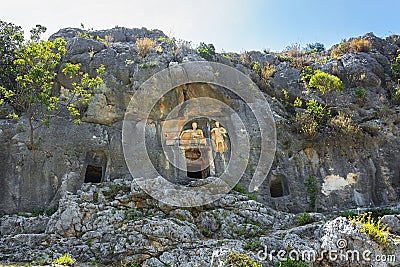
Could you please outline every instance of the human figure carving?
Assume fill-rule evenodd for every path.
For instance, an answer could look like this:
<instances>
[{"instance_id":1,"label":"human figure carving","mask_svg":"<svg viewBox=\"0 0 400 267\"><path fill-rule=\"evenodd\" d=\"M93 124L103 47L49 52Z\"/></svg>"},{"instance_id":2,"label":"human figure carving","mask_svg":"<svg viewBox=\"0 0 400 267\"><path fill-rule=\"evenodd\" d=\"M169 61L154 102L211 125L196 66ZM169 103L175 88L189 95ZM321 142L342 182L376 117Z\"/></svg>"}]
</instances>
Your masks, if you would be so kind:
<instances>
[{"instance_id":1,"label":"human figure carving","mask_svg":"<svg viewBox=\"0 0 400 267\"><path fill-rule=\"evenodd\" d=\"M220 153L221 157L225 164L224 152L225 153L227 149L227 146L225 140L227 132L225 128L221 127L218 121L215 122L215 126L211 131L211 139L214 149L214 151Z\"/></svg>"},{"instance_id":2,"label":"human figure carving","mask_svg":"<svg viewBox=\"0 0 400 267\"><path fill-rule=\"evenodd\" d=\"M181 144L184 145L188 145L192 143L193 142L197 145L202 144L200 145L204 145L206 144L206 140L204 137L203 131L202 130L197 128L197 126L198 126L196 122L193 122L192 125L192 129L190 129L182 131L181 135L180 136Z\"/></svg>"}]
</instances>

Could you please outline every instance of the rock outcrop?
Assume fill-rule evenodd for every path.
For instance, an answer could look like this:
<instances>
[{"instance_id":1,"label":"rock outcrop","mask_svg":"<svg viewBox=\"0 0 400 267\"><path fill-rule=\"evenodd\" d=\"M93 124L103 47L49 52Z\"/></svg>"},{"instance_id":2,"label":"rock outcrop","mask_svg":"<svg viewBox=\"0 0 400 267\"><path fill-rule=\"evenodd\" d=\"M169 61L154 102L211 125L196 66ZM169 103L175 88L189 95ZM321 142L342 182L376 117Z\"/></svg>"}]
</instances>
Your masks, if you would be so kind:
<instances>
[{"instance_id":1,"label":"rock outcrop","mask_svg":"<svg viewBox=\"0 0 400 267\"><path fill-rule=\"evenodd\" d=\"M288 256L301 258L304 252L304 261L313 263L317 266L387 266L394 261L382 262L376 261L376 254L400 258L400 251L392 239L387 247L379 244L364 233L360 233L357 225L342 217L330 219L321 214L312 213L306 221L299 220L299 216L277 211L236 192L232 192L210 205L197 208L180 208L168 206L149 197L133 181L119 179L101 184L86 184L75 194L67 194L61 199L59 208L51 217L44 215L29 218L29 214L7 215L0 219L0 262L17 262L46 263L65 253L76 259L79 266L89 266L95 264L143 264L140 266L217 266L228 259L230 253L245 254L251 259L265 266L273 266L285 256L277 251ZM345 258L348 252L356 251L360 254Z\"/></svg>"},{"instance_id":2,"label":"rock outcrop","mask_svg":"<svg viewBox=\"0 0 400 267\"><path fill-rule=\"evenodd\" d=\"M362 130L358 135L347 135L332 133L325 134L313 140L306 139L292 128L293 108L283 101L282 89L287 90L289 99L293 101L296 97L321 99L320 95L307 91L300 79L300 70L284 58L272 53L249 52L246 61L237 54L215 55L213 60L233 67L250 76L261 88L274 113L277 131L277 149L273 166L265 182L256 193L258 201L278 210L298 212L310 209L310 198L316 198L313 210L324 211L361 206L380 206L396 204L400 191L400 142L399 135L400 107L391 102L388 84L395 82L390 79L390 65L399 47L398 37L382 39L369 34L362 37L372 42L372 52L350 53L339 59L329 58L326 53L308 63L315 68L338 75L346 83L345 91L328 96L335 113L339 110L351 113L353 123ZM27 139L27 122L23 115L19 123L4 118L0 120L0 187L4 190L0 196L0 213L10 213L43 209L56 205L59 199L69 192L78 192L88 173L93 173L101 181L131 178L123 157L121 141L121 131L125 110L132 96L143 82L163 68L186 61L204 60L185 42L175 43L159 30L118 28L85 33L78 29L63 29L49 38L64 37L68 42L68 50L64 60L81 64L83 70L92 73L100 64L105 64L104 84L92 98L83 113L83 123L79 126L70 124L66 116L50 122L50 128L42 128L35 133L40 149L34 151L27 149L25 143ZM242 106L240 100L215 87L206 87L193 84L184 89L187 98L197 97L200 89L207 94L213 91L217 98L228 97L224 102L238 108L240 114L252 123L252 118ZM143 36L156 40L155 47L144 57L139 56L135 41ZM275 70L268 81L263 81L255 72L252 67L255 62L273 65ZM249 166L240 184L246 188L258 159L255 142ZM71 82L59 72L55 91L61 91L69 88ZM167 110L181 102L181 98L169 96L165 98L163 104ZM310 178L315 180L317 188L316 193L310 194L305 183ZM151 132L156 134L162 117L153 118ZM158 158L161 152L159 144L152 142L154 158ZM355 89L361 87L365 90L365 97L361 100L356 97ZM162 165L155 159L155 165Z\"/></svg>"}]
</instances>

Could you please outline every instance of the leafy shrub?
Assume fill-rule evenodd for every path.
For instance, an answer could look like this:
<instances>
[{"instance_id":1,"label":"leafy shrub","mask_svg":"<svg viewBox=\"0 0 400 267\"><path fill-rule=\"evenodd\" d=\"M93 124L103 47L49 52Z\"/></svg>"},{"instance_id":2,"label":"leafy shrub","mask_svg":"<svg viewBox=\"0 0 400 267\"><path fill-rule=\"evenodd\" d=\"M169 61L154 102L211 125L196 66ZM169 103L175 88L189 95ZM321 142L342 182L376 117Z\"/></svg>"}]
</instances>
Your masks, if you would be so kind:
<instances>
[{"instance_id":1,"label":"leafy shrub","mask_svg":"<svg viewBox=\"0 0 400 267\"><path fill-rule=\"evenodd\" d=\"M302 214L297 216L296 220L299 225L305 225L311 223L313 221L310 214L306 212Z\"/></svg>"},{"instance_id":2,"label":"leafy shrub","mask_svg":"<svg viewBox=\"0 0 400 267\"><path fill-rule=\"evenodd\" d=\"M247 255L239 253L237 253L233 251L231 251L228 256L226 260L224 262L222 266L229 266L248 267L262 267L262 264L261 264L254 260L250 259Z\"/></svg>"},{"instance_id":3,"label":"leafy shrub","mask_svg":"<svg viewBox=\"0 0 400 267\"><path fill-rule=\"evenodd\" d=\"M247 250L255 251L259 250L263 248L260 241L258 240L254 240L256 241L250 241L245 244L244 249Z\"/></svg>"},{"instance_id":4,"label":"leafy shrub","mask_svg":"<svg viewBox=\"0 0 400 267\"><path fill-rule=\"evenodd\" d=\"M306 107L306 113L310 114L311 115L318 121L320 121L324 116L324 107L314 99L311 99L306 102L307 109Z\"/></svg>"},{"instance_id":5,"label":"leafy shrub","mask_svg":"<svg viewBox=\"0 0 400 267\"><path fill-rule=\"evenodd\" d=\"M202 41L196 51L202 57L207 60L212 60L215 54L215 48L213 44L208 44L208 45L203 42Z\"/></svg>"},{"instance_id":6,"label":"leafy shrub","mask_svg":"<svg viewBox=\"0 0 400 267\"><path fill-rule=\"evenodd\" d=\"M315 208L316 200L318 188L317 181L315 177L310 177L305 180L305 185L307 189L307 193L311 194L310 195L309 200L309 206L310 210L316 209Z\"/></svg>"},{"instance_id":7,"label":"leafy shrub","mask_svg":"<svg viewBox=\"0 0 400 267\"><path fill-rule=\"evenodd\" d=\"M308 85L309 82L314 73L314 70L309 66L304 66L301 71L300 77L301 81L305 82Z\"/></svg>"},{"instance_id":8,"label":"leafy shrub","mask_svg":"<svg viewBox=\"0 0 400 267\"><path fill-rule=\"evenodd\" d=\"M396 62L391 64L391 75L393 79L399 79L400 77L400 67L399 63Z\"/></svg>"},{"instance_id":9,"label":"leafy shrub","mask_svg":"<svg viewBox=\"0 0 400 267\"><path fill-rule=\"evenodd\" d=\"M296 98L293 103L293 106L296 107L302 107L303 102L302 101L299 97L296 97Z\"/></svg>"},{"instance_id":10,"label":"leafy shrub","mask_svg":"<svg viewBox=\"0 0 400 267\"><path fill-rule=\"evenodd\" d=\"M345 210L347 211L342 211L339 215L339 216L344 217L350 219L356 215L353 211L349 210Z\"/></svg>"},{"instance_id":11,"label":"leafy shrub","mask_svg":"<svg viewBox=\"0 0 400 267\"><path fill-rule=\"evenodd\" d=\"M252 67L253 71L256 71L257 72L261 69L260 64L258 61L256 61L254 62Z\"/></svg>"},{"instance_id":12,"label":"leafy shrub","mask_svg":"<svg viewBox=\"0 0 400 267\"><path fill-rule=\"evenodd\" d=\"M387 239L389 235L389 230L388 230L386 225L382 226L380 224L380 218L377 220L371 216L373 212L368 212L366 213L360 214L350 219L350 221L354 223L354 224L359 223L361 224L361 228L359 232L368 234L371 238L379 244L383 245L387 245L388 243Z\"/></svg>"},{"instance_id":13,"label":"leafy shrub","mask_svg":"<svg viewBox=\"0 0 400 267\"><path fill-rule=\"evenodd\" d=\"M387 86L388 90L391 97L392 102L395 104L400 104L400 84L396 84L397 83L391 82L387 84ZM399 83L400 83L400 79L399 78Z\"/></svg>"},{"instance_id":14,"label":"leafy shrub","mask_svg":"<svg viewBox=\"0 0 400 267\"><path fill-rule=\"evenodd\" d=\"M322 94L326 94L332 90L336 90L338 92L342 91L344 88L344 86L341 80L336 76L318 70L313 73L313 74L310 78L309 85L310 87L318 89Z\"/></svg>"},{"instance_id":15,"label":"leafy shrub","mask_svg":"<svg viewBox=\"0 0 400 267\"><path fill-rule=\"evenodd\" d=\"M50 262L53 264L61 265L66 266L71 266L77 261L69 256L70 255L65 254L63 255L62 255L56 259Z\"/></svg>"},{"instance_id":16,"label":"leafy shrub","mask_svg":"<svg viewBox=\"0 0 400 267\"><path fill-rule=\"evenodd\" d=\"M339 77L318 70L314 72L314 73L311 77L309 83L310 88L315 88L319 90L324 97L325 95L325 106L327 106L328 105L327 100L327 95L330 91L334 90L337 92L343 91L344 87L344 86L342 82Z\"/></svg>"},{"instance_id":17,"label":"leafy shrub","mask_svg":"<svg viewBox=\"0 0 400 267\"><path fill-rule=\"evenodd\" d=\"M305 262L301 262L288 258L284 260L277 263L276 266L279 267L308 267L309 265Z\"/></svg>"},{"instance_id":18,"label":"leafy shrub","mask_svg":"<svg viewBox=\"0 0 400 267\"><path fill-rule=\"evenodd\" d=\"M252 200L256 200L256 195L250 193L245 190L245 189L238 185L235 185L233 189L232 190L237 192L248 197L248 198Z\"/></svg>"},{"instance_id":19,"label":"leafy shrub","mask_svg":"<svg viewBox=\"0 0 400 267\"><path fill-rule=\"evenodd\" d=\"M366 90L362 88L357 88L355 91L355 95L358 100L360 100L364 99L364 98L366 94Z\"/></svg>"},{"instance_id":20,"label":"leafy shrub","mask_svg":"<svg viewBox=\"0 0 400 267\"><path fill-rule=\"evenodd\" d=\"M144 38L138 39L136 41L136 47L139 55L143 58L149 53L154 46L155 45L155 41L149 38L145 37Z\"/></svg>"},{"instance_id":21,"label":"leafy shrub","mask_svg":"<svg viewBox=\"0 0 400 267\"><path fill-rule=\"evenodd\" d=\"M304 50L306 53L321 52L325 51L325 48L323 44L321 43L315 42L317 43L307 44L306 47L305 46Z\"/></svg>"}]
</instances>

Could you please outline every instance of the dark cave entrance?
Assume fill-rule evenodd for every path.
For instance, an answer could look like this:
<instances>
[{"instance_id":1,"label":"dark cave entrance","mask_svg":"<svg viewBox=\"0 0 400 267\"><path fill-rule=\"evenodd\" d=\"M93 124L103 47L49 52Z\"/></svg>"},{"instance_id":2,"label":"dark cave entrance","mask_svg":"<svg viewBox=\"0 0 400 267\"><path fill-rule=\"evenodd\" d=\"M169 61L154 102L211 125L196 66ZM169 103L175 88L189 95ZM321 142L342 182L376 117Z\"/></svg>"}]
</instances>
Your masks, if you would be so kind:
<instances>
[{"instance_id":1,"label":"dark cave entrance","mask_svg":"<svg viewBox=\"0 0 400 267\"><path fill-rule=\"evenodd\" d=\"M207 155L205 152L198 148L190 148L185 150L185 157L187 161L186 163L187 167L187 177L189 178L202 179L206 178L210 176L210 169ZM193 162L193 161L197 161L198 162ZM203 154L203 159L202 157Z\"/></svg>"},{"instance_id":2,"label":"dark cave entrance","mask_svg":"<svg viewBox=\"0 0 400 267\"><path fill-rule=\"evenodd\" d=\"M103 178L103 168L101 167L90 165L88 165L86 169L84 183L98 183L102 182Z\"/></svg>"},{"instance_id":3,"label":"dark cave entrance","mask_svg":"<svg viewBox=\"0 0 400 267\"><path fill-rule=\"evenodd\" d=\"M270 190L270 194L272 198L277 198L285 196L290 194L289 193L288 184L285 178L285 177L280 176L276 176L271 179L269 184Z\"/></svg>"}]
</instances>

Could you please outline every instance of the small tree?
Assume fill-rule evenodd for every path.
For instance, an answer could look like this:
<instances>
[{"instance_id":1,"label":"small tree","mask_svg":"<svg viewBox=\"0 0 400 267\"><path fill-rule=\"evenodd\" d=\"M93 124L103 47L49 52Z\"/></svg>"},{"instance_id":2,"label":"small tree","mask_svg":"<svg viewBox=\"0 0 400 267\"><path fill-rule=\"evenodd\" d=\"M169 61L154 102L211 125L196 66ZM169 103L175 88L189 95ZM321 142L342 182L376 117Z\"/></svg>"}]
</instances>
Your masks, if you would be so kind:
<instances>
[{"instance_id":1,"label":"small tree","mask_svg":"<svg viewBox=\"0 0 400 267\"><path fill-rule=\"evenodd\" d=\"M0 86L8 87L12 87L15 83L16 74L15 67L13 63L14 59L14 50L17 49L23 40L23 33L21 27L15 25L11 23L0 21L0 82Z\"/></svg>"},{"instance_id":2,"label":"small tree","mask_svg":"<svg viewBox=\"0 0 400 267\"><path fill-rule=\"evenodd\" d=\"M342 91L344 88L344 86L341 80L337 76L333 75L318 70L314 72L314 73L311 77L309 83L310 88L315 88L319 90L324 97L325 103L325 105L324 110L328 105L328 93L334 90L338 92Z\"/></svg>"},{"instance_id":3,"label":"small tree","mask_svg":"<svg viewBox=\"0 0 400 267\"><path fill-rule=\"evenodd\" d=\"M311 99L306 102L307 109L302 113L296 113L295 122L295 127L301 132L307 136L313 137L317 134L319 126L326 124L330 117L331 111L330 107L328 105L328 94L333 90L338 92L343 90L344 86L342 82L338 77L318 70L314 72L310 67L304 67L300 79L307 83L309 87L317 89L321 93L324 98L324 105L320 104L315 99ZM302 102L300 99L296 100L293 106L302 107Z\"/></svg>"},{"instance_id":4,"label":"small tree","mask_svg":"<svg viewBox=\"0 0 400 267\"><path fill-rule=\"evenodd\" d=\"M34 131L43 126L48 125L50 119L60 113L60 108L63 104L74 119L73 123L80 123L80 118L79 105L85 105L90 98L93 90L101 86L103 82L102 78L98 76L105 70L102 65L96 70L97 76L90 78L88 73L81 72L79 64L66 63L61 66L61 72L74 81L67 94L62 94L62 99L54 93L52 89L57 75L56 68L60 65L62 57L66 52L66 42L63 38L58 38L53 41L48 41L40 40L40 34L46 30L43 26L38 25L31 32L31 40L23 43L15 50L14 63L16 73L15 86L4 87L0 85L0 102L6 101L16 108L17 111L26 112L28 118L30 133L28 148L31 149L34 147ZM18 112L8 114L8 118L18 119Z\"/></svg>"}]
</instances>

